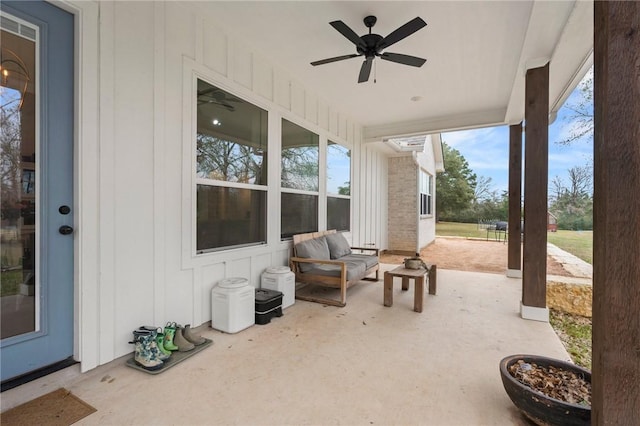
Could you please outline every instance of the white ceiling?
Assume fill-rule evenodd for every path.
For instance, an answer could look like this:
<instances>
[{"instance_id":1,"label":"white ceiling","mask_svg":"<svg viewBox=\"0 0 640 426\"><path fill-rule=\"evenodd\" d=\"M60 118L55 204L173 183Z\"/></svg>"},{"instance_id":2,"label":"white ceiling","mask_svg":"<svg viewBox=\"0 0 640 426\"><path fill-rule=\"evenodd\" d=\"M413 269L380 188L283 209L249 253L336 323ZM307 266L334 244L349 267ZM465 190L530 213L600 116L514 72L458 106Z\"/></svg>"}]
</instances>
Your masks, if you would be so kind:
<instances>
[{"instance_id":1,"label":"white ceiling","mask_svg":"<svg viewBox=\"0 0 640 426\"><path fill-rule=\"evenodd\" d=\"M499 124L513 124L522 120L524 112L524 81L526 68L541 66L550 59L550 101L552 110L557 110L590 65L593 41L593 4L589 1L433 1L410 2L390 1L282 1L215 1L196 3L199 7L228 32L286 71L302 84L315 90L326 102L363 125L365 139L376 140L394 135L415 134ZM357 79L363 57L317 66L310 66L311 61L355 53L355 46L329 25L329 21L342 20L360 36L368 32L361 19L374 14L378 20L372 31L384 36L419 15L428 26L390 47L387 51L427 58L426 64L417 68L375 59L370 82L358 84Z\"/></svg>"}]
</instances>

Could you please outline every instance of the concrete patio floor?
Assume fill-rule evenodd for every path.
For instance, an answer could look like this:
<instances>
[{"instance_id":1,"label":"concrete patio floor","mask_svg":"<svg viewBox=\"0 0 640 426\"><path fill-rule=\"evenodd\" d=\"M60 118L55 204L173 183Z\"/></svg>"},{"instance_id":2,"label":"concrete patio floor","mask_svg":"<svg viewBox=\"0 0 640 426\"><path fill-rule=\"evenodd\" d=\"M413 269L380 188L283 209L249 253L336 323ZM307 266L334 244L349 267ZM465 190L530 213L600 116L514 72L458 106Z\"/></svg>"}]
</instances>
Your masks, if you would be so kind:
<instances>
[{"instance_id":1,"label":"concrete patio floor","mask_svg":"<svg viewBox=\"0 0 640 426\"><path fill-rule=\"evenodd\" d=\"M504 356L519 353L537 354L568 360L568 354L548 323L522 320L519 316L521 281L495 274L439 270L437 295L426 295L423 313L413 312L413 282L408 292L402 292L398 278L394 286L394 306L383 307L383 284L364 282L349 289L346 308L336 308L299 300L267 325L257 325L236 334L225 334L204 326L196 330L203 336L214 340L214 345L159 375L151 375L126 367L124 357L81 375L77 365L2 393L2 411L61 387L65 387L96 408L96 412L77 423L84 425L210 425L225 424L258 425L310 424L381 425L529 425L514 407L503 389L497 365ZM397 265L383 265L387 270Z\"/></svg>"}]
</instances>

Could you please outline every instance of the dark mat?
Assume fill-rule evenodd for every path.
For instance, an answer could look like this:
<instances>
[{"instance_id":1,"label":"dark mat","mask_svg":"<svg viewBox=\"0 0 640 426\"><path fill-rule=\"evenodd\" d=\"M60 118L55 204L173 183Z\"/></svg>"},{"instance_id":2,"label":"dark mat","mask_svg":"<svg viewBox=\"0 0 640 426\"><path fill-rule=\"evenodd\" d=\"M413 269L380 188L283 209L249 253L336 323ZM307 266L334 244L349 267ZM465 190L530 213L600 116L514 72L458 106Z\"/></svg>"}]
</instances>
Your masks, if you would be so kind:
<instances>
[{"instance_id":1,"label":"dark mat","mask_svg":"<svg viewBox=\"0 0 640 426\"><path fill-rule=\"evenodd\" d=\"M164 361L162 368L155 370L148 370L137 364L135 362L133 357L126 361L126 365L132 368L142 371L146 373L155 375L163 372L169 369L179 363L187 359L205 349L213 344L213 340L205 338L205 343L197 346L191 351L185 352L174 351L171 356L168 360Z\"/></svg>"},{"instance_id":2,"label":"dark mat","mask_svg":"<svg viewBox=\"0 0 640 426\"><path fill-rule=\"evenodd\" d=\"M64 388L61 388L57 390L6 411L0 414L0 423L4 426L44 425L61 426L68 426L97 411L95 408L80 399Z\"/></svg>"}]
</instances>

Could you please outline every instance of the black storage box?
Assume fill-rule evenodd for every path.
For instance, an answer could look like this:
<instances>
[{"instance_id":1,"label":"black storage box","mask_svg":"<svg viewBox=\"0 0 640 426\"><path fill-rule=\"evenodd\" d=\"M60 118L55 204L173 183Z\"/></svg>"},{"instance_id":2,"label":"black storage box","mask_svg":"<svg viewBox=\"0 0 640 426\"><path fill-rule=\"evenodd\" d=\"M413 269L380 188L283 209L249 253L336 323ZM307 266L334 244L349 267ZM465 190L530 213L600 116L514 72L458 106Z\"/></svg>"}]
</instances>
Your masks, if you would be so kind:
<instances>
[{"instance_id":1,"label":"black storage box","mask_svg":"<svg viewBox=\"0 0 640 426\"><path fill-rule=\"evenodd\" d=\"M266 289L255 289L255 323L262 325L269 323L274 316L280 317L283 315L282 310L282 305L283 293L279 291Z\"/></svg>"}]
</instances>

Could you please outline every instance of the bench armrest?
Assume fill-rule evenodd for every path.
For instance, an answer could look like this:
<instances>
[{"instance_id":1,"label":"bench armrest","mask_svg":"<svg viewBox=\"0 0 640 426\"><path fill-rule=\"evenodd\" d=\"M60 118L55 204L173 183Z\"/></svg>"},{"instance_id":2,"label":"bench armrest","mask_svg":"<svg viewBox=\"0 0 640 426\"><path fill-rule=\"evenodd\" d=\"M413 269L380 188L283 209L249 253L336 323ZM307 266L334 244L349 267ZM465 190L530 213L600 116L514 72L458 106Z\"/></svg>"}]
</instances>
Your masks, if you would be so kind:
<instances>
[{"instance_id":1,"label":"bench armrest","mask_svg":"<svg viewBox=\"0 0 640 426\"><path fill-rule=\"evenodd\" d=\"M379 252L380 250L379 248L363 247L351 247L352 250L368 251L376 253L375 254L375 256L379 256Z\"/></svg>"}]
</instances>

